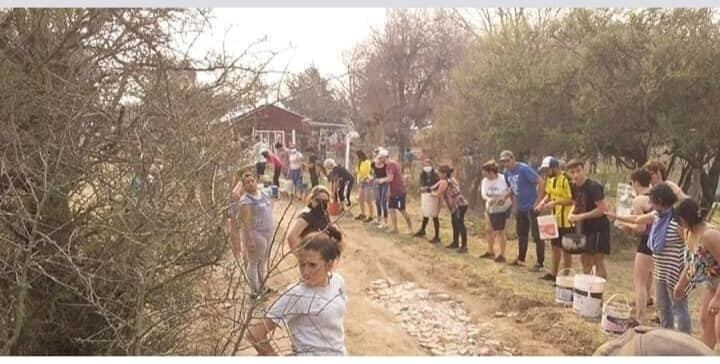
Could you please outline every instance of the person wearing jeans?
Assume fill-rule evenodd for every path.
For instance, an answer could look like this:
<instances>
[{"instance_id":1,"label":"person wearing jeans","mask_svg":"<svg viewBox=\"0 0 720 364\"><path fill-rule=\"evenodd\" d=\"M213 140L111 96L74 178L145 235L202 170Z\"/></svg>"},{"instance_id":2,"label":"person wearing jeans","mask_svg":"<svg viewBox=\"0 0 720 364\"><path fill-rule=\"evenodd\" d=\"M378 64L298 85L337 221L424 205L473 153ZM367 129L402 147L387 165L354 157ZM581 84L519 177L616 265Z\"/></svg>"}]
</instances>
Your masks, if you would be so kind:
<instances>
[{"instance_id":1,"label":"person wearing jeans","mask_svg":"<svg viewBox=\"0 0 720 364\"><path fill-rule=\"evenodd\" d=\"M544 242L540 240L536 217L536 213L533 212L534 208L543 197L545 183L542 177L525 163L517 162L512 152L508 150L501 152L500 160L505 168L504 176L511 189L510 193L507 198L514 197L514 208L516 212L516 228L518 235L518 257L511 265L525 265L525 261L528 245L528 235L531 230L536 244L537 257L537 261L531 270L537 272L541 271L544 267Z\"/></svg>"},{"instance_id":2,"label":"person wearing jeans","mask_svg":"<svg viewBox=\"0 0 720 364\"><path fill-rule=\"evenodd\" d=\"M661 327L673 329L690 334L691 332L691 321L689 313L688 300L687 296L680 299L673 299L673 293L675 287L666 281L657 279L656 282L656 304Z\"/></svg>"},{"instance_id":3,"label":"person wearing jeans","mask_svg":"<svg viewBox=\"0 0 720 364\"><path fill-rule=\"evenodd\" d=\"M376 158L373 164L373 183L375 183L377 188L376 200L377 218L377 225L381 228L386 227L388 222L389 185L388 183L383 181L387 176L387 170L384 161L377 157L381 149L377 149L375 155Z\"/></svg>"},{"instance_id":4,"label":"person wearing jeans","mask_svg":"<svg viewBox=\"0 0 720 364\"><path fill-rule=\"evenodd\" d=\"M669 184L662 182L651 188L649 194L649 199L654 211L643 215L618 216L613 211L608 211L608 216L622 222L637 224L652 224L648 237L647 246L652 253L656 288L656 304L661 323L661 328L674 329L690 334L691 324L688 308L687 296L680 298L675 298L674 293L685 267L686 246L681 236L681 229L673 207L678 200L675 192Z\"/></svg>"},{"instance_id":5,"label":"person wearing jeans","mask_svg":"<svg viewBox=\"0 0 720 364\"><path fill-rule=\"evenodd\" d=\"M462 195L460 191L460 187L457 181L452 176L453 169L447 165L443 165L438 169L440 180L434 188L433 195L443 198L445 204L451 212L451 219L453 231L453 242L445 248L452 249L458 249L457 252L463 254L468 252L467 230L464 222L465 214L468 208L468 202Z\"/></svg>"}]
</instances>

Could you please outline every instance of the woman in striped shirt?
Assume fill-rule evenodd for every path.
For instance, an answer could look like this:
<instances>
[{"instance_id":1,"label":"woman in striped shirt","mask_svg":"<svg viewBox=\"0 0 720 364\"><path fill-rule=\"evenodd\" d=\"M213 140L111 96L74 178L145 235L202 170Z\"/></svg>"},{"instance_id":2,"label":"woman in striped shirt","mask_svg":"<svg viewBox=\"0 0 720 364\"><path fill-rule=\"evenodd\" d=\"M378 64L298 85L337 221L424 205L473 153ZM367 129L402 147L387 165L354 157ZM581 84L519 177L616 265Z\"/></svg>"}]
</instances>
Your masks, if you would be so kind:
<instances>
[{"instance_id":1,"label":"woman in striped shirt","mask_svg":"<svg viewBox=\"0 0 720 364\"><path fill-rule=\"evenodd\" d=\"M615 216L612 212L608 213L609 216L623 222L637 224L652 223L647 244L653 255L654 268L656 287L656 300L662 328L676 329L675 322L677 318L677 330L690 334L691 328L687 296L677 300L673 299L674 289L685 266L685 245L682 239L678 222L673 212L673 206L677 201L677 197L671 186L663 182L655 185L650 191L649 199L654 211L647 214L622 217Z\"/></svg>"}]
</instances>

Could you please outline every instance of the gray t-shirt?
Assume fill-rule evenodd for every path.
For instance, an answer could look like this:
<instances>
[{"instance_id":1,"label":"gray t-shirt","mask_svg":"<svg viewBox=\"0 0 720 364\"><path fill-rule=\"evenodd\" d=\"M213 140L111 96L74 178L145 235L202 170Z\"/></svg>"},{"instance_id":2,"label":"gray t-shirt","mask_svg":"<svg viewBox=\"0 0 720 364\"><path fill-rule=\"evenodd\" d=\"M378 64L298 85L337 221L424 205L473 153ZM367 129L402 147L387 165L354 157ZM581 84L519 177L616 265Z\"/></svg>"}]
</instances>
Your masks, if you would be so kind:
<instances>
[{"instance_id":1,"label":"gray t-shirt","mask_svg":"<svg viewBox=\"0 0 720 364\"><path fill-rule=\"evenodd\" d=\"M295 355L341 356L347 354L344 342L344 321L347 299L344 291L345 281L338 273L333 273L328 285L324 287L312 287L301 283L290 285L287 290L270 308L265 316L279 326L286 326L290 334Z\"/></svg>"},{"instance_id":2,"label":"gray t-shirt","mask_svg":"<svg viewBox=\"0 0 720 364\"><path fill-rule=\"evenodd\" d=\"M266 232L274 230L272 211L272 203L270 197L263 191L258 191L258 195L251 195L248 193L243 194L237 202L232 202L230 208L230 215L238 219L241 206L250 206L252 215L252 230L256 232Z\"/></svg>"}]
</instances>

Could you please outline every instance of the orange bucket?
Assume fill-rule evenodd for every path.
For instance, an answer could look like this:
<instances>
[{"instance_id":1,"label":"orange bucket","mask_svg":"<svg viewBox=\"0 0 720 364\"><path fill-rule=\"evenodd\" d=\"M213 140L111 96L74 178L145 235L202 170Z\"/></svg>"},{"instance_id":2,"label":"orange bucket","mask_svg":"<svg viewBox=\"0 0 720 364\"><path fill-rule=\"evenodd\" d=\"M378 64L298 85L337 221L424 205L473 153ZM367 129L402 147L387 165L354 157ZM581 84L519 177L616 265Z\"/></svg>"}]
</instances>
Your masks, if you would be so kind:
<instances>
[{"instance_id":1,"label":"orange bucket","mask_svg":"<svg viewBox=\"0 0 720 364\"><path fill-rule=\"evenodd\" d=\"M341 212L341 208L340 204L337 201L333 201L329 203L328 208L328 213L332 216L336 216L340 214Z\"/></svg>"}]
</instances>

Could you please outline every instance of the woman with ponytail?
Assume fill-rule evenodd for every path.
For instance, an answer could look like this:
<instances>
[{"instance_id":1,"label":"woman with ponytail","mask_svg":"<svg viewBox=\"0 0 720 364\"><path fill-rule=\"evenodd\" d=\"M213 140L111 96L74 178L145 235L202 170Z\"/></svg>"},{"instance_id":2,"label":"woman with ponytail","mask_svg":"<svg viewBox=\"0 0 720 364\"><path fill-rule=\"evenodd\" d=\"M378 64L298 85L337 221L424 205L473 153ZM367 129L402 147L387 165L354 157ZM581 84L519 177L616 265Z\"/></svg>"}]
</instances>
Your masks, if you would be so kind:
<instances>
[{"instance_id":1,"label":"woman with ponytail","mask_svg":"<svg viewBox=\"0 0 720 364\"><path fill-rule=\"evenodd\" d=\"M306 236L314 232L326 232L337 240L341 240L342 235L331 223L327 209L330 198L330 191L325 187L320 185L312 188L307 197L307 206L292 223L287 234L287 241L291 251L296 252L301 248L301 240Z\"/></svg>"},{"instance_id":2,"label":"woman with ponytail","mask_svg":"<svg viewBox=\"0 0 720 364\"><path fill-rule=\"evenodd\" d=\"M303 247L298 251L298 257L301 280L297 283L291 285L271 306L265 314L262 322L250 328L248 332L248 339L260 355L278 355L276 348L272 344L270 338L277 327L286 327L292 342L292 355L311 356L338 356L347 355L344 340L344 319L346 308L345 281L339 274L334 272L342 251L342 245L340 241L324 233L315 232L304 237L299 244Z\"/></svg>"}]
</instances>

